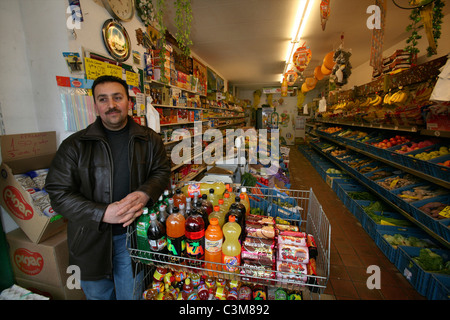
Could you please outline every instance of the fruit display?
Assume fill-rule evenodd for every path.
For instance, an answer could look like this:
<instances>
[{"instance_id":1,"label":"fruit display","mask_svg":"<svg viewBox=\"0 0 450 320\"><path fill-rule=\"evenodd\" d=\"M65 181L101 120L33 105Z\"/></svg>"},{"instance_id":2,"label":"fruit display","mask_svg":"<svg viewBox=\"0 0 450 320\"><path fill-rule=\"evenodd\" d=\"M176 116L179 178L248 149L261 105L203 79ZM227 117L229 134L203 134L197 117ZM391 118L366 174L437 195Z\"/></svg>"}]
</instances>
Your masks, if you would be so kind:
<instances>
[{"instance_id":1,"label":"fruit display","mask_svg":"<svg viewBox=\"0 0 450 320\"><path fill-rule=\"evenodd\" d=\"M440 163L436 163L439 165L443 166L450 167L450 160L447 160L447 161Z\"/></svg>"},{"instance_id":2,"label":"fruit display","mask_svg":"<svg viewBox=\"0 0 450 320\"><path fill-rule=\"evenodd\" d=\"M428 240L426 239L420 239L414 236L409 236L407 235L405 236L401 234L396 234L392 235L388 234L384 234L383 237L389 244L396 249L399 246L422 247L420 248L435 248L436 246Z\"/></svg>"},{"instance_id":3,"label":"fruit display","mask_svg":"<svg viewBox=\"0 0 450 320\"><path fill-rule=\"evenodd\" d=\"M436 150L428 152L422 152L414 155L412 154L408 155L408 156L425 161L427 161L443 156L450 154L447 146L443 146L438 149L440 150Z\"/></svg>"},{"instance_id":4,"label":"fruit display","mask_svg":"<svg viewBox=\"0 0 450 320\"><path fill-rule=\"evenodd\" d=\"M328 127L327 129L323 130L325 132L331 134L341 131L343 129L340 127Z\"/></svg>"},{"instance_id":5,"label":"fruit display","mask_svg":"<svg viewBox=\"0 0 450 320\"><path fill-rule=\"evenodd\" d=\"M436 143L429 139L426 140L417 142L412 142L408 144L403 145L400 149L394 151L401 154L410 152L423 148L431 146L435 144Z\"/></svg>"},{"instance_id":6,"label":"fruit display","mask_svg":"<svg viewBox=\"0 0 450 320\"><path fill-rule=\"evenodd\" d=\"M379 148L385 149L389 148L406 143L410 142L410 138L408 137L397 135L394 137L392 137L388 139L385 139L379 142L376 142L372 143L373 146Z\"/></svg>"}]
</instances>

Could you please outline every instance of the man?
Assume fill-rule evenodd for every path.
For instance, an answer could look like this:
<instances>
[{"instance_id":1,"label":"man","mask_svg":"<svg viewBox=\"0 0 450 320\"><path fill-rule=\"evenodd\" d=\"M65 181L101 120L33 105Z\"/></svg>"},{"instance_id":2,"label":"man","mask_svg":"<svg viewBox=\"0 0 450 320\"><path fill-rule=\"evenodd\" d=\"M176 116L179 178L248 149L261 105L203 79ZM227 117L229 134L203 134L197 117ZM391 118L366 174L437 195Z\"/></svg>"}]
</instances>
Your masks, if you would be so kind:
<instances>
[{"instance_id":1,"label":"man","mask_svg":"<svg viewBox=\"0 0 450 320\"><path fill-rule=\"evenodd\" d=\"M75 133L62 142L50 167L46 182L46 189L50 196L52 206L54 210L68 219L69 264L79 266L81 273L81 285L87 299L131 299L134 281L132 264L126 245L126 230L141 214L145 206L149 207L157 200L169 183L170 165L163 143L159 135L149 128L138 125L127 115L130 102L127 83L118 77L102 76L94 81L92 89L96 111L98 115L96 121L85 129Z\"/></svg>"}]
</instances>

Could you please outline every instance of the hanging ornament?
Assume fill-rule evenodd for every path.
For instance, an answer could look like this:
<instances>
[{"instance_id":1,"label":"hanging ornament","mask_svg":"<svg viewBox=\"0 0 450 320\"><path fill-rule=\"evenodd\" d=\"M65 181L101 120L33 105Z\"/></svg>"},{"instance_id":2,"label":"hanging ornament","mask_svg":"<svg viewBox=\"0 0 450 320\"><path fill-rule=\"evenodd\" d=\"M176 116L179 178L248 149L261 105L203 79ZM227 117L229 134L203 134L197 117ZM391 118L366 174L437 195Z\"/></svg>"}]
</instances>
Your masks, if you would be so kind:
<instances>
[{"instance_id":1,"label":"hanging ornament","mask_svg":"<svg viewBox=\"0 0 450 320\"><path fill-rule=\"evenodd\" d=\"M320 4L320 13L321 23L323 31L325 30L326 24L331 12L330 1L332 0L322 0Z\"/></svg>"},{"instance_id":2,"label":"hanging ornament","mask_svg":"<svg viewBox=\"0 0 450 320\"><path fill-rule=\"evenodd\" d=\"M281 95L282 97L286 97L288 93L288 84L286 78L287 77L284 77L282 82L281 89Z\"/></svg>"},{"instance_id":3,"label":"hanging ornament","mask_svg":"<svg viewBox=\"0 0 450 320\"><path fill-rule=\"evenodd\" d=\"M301 47L297 48L297 49L294 53L293 58L293 62L297 69L301 72L305 70L309 63L312 57L312 53L310 49L303 44Z\"/></svg>"},{"instance_id":4,"label":"hanging ornament","mask_svg":"<svg viewBox=\"0 0 450 320\"><path fill-rule=\"evenodd\" d=\"M297 72L293 69L292 69L287 72L286 71L285 77L288 86L292 86L296 81L298 77L298 76Z\"/></svg>"}]
</instances>

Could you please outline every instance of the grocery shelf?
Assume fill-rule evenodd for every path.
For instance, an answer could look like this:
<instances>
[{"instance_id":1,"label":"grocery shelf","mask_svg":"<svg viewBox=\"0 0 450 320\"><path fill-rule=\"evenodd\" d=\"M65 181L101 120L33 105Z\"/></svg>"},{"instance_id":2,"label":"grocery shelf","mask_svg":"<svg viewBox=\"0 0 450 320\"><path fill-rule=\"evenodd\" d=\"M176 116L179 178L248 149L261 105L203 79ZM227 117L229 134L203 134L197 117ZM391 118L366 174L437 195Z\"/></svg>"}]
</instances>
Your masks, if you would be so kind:
<instances>
[{"instance_id":1,"label":"grocery shelf","mask_svg":"<svg viewBox=\"0 0 450 320\"><path fill-rule=\"evenodd\" d=\"M311 143L312 148L320 154L325 157L342 170L346 172L350 176L361 183L365 187L384 201L390 205L400 213L407 219L422 229L422 230L435 239L445 247L450 248L450 242L442 237L425 225L413 217L407 212L398 205L398 203L392 201L381 194L377 190L373 189L371 185L367 184L363 179L347 169L338 159L329 155L321 150L315 143ZM372 154L370 157L374 158Z\"/></svg>"}]
</instances>

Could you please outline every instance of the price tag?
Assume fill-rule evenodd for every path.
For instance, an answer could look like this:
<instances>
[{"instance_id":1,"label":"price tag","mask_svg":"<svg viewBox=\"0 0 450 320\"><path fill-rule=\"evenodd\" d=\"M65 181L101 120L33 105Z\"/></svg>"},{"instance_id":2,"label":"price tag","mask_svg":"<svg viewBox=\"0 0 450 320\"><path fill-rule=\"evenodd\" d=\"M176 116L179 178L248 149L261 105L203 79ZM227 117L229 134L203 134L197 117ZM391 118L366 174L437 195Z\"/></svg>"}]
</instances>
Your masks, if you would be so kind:
<instances>
[{"instance_id":1,"label":"price tag","mask_svg":"<svg viewBox=\"0 0 450 320\"><path fill-rule=\"evenodd\" d=\"M448 206L444 208L439 214L440 215L446 218L450 218L450 206Z\"/></svg>"}]
</instances>

